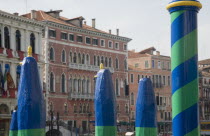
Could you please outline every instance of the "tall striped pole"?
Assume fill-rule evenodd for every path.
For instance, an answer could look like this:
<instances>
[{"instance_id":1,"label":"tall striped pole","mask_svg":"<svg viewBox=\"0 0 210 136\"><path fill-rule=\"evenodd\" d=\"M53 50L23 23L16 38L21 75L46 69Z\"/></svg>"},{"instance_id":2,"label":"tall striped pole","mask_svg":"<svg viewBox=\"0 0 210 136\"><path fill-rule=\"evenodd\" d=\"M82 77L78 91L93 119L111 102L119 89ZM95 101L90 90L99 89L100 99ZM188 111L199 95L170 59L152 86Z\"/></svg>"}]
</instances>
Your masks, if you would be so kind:
<instances>
[{"instance_id":1,"label":"tall striped pole","mask_svg":"<svg viewBox=\"0 0 210 136\"><path fill-rule=\"evenodd\" d=\"M173 127L173 136L200 136L198 104L198 68L197 64L198 60L197 41L197 13L202 7L201 3L195 0L173 0L167 7L171 15L171 45L172 81L172 105Z\"/></svg>"}]
</instances>

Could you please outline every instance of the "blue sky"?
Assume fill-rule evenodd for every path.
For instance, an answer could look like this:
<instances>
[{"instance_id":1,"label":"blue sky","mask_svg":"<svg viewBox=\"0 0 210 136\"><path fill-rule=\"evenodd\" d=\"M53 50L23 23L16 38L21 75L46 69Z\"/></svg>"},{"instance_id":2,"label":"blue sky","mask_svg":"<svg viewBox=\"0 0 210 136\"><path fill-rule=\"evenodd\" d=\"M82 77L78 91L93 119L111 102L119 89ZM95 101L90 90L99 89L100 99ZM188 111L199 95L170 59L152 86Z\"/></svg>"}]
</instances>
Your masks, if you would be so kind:
<instances>
[{"instance_id":1,"label":"blue sky","mask_svg":"<svg viewBox=\"0 0 210 136\"><path fill-rule=\"evenodd\" d=\"M116 29L119 28L121 36L125 36L133 39L129 44L129 49L134 49L137 51L153 46L158 50L164 55L170 55L170 16L168 12L165 8L166 6L171 0L106 0L17 0L1 0L0 9L11 13L18 12L21 14L28 12L33 9L38 10L43 10L47 11L51 9L55 10L62 9L63 11L60 15L71 18L79 16L83 16L86 20L87 24L91 25L91 19L96 17L96 27L103 30L108 32L110 28L115 35ZM203 7L198 15L199 41L198 50L199 48L199 59L205 59L210 58L210 44L208 38L210 38L210 0L202 0Z\"/></svg>"}]
</instances>

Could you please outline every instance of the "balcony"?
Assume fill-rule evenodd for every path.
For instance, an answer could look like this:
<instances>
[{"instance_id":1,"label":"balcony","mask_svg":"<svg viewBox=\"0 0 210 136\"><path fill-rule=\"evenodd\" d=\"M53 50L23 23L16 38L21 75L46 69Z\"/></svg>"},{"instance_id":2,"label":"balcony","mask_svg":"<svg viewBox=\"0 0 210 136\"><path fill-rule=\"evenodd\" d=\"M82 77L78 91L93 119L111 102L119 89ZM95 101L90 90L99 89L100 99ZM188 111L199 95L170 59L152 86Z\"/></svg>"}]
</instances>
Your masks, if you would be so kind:
<instances>
[{"instance_id":1,"label":"balcony","mask_svg":"<svg viewBox=\"0 0 210 136\"><path fill-rule=\"evenodd\" d=\"M166 106L161 105L157 105L158 112L159 111L165 111L166 110Z\"/></svg>"},{"instance_id":2,"label":"balcony","mask_svg":"<svg viewBox=\"0 0 210 136\"><path fill-rule=\"evenodd\" d=\"M0 114L0 118L5 119L11 119L11 114Z\"/></svg>"},{"instance_id":3,"label":"balcony","mask_svg":"<svg viewBox=\"0 0 210 136\"><path fill-rule=\"evenodd\" d=\"M73 99L86 100L93 100L94 98L94 94L90 93L85 93L87 94L83 93L85 94L77 93L69 93L69 99Z\"/></svg>"},{"instance_id":4,"label":"balcony","mask_svg":"<svg viewBox=\"0 0 210 136\"><path fill-rule=\"evenodd\" d=\"M79 64L73 63L69 63L69 68L74 69L84 70L91 71L95 71L95 72L99 71L100 67L99 69L99 66L90 65L86 64ZM114 73L114 68L107 67L105 67L109 69L111 73Z\"/></svg>"}]
</instances>

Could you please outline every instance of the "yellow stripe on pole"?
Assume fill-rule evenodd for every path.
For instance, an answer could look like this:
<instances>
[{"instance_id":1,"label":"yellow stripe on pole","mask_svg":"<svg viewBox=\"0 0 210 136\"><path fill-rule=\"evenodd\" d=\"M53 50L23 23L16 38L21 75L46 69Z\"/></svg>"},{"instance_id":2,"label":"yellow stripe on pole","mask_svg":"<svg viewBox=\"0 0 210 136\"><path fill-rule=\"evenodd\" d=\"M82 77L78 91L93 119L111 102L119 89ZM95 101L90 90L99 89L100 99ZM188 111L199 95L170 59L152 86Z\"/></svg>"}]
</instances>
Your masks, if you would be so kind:
<instances>
[{"instance_id":1,"label":"yellow stripe on pole","mask_svg":"<svg viewBox=\"0 0 210 136\"><path fill-rule=\"evenodd\" d=\"M183 6L195 6L199 8L202 8L202 4L200 2L190 1L177 1L179 2L174 2L167 5L166 8L167 10L174 7Z\"/></svg>"}]
</instances>

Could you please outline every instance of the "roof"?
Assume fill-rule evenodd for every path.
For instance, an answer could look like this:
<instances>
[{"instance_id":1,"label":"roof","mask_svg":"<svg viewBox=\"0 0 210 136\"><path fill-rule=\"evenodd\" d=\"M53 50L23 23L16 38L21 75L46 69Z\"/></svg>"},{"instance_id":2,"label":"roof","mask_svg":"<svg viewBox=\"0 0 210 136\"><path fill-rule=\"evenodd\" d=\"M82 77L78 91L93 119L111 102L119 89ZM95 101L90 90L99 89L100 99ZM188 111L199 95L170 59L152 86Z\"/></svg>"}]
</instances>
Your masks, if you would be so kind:
<instances>
[{"instance_id":1,"label":"roof","mask_svg":"<svg viewBox=\"0 0 210 136\"><path fill-rule=\"evenodd\" d=\"M77 28L84 29L96 32L105 33L103 34L108 34L110 33L97 29L92 27L85 24L82 25L82 28L72 24L66 21L68 21L78 19L85 19L82 16L70 19L65 17L59 16L59 18L56 18L46 13L52 13L53 11L46 12L41 10L39 10L35 13L37 13L36 16L36 20L41 21L47 21L54 22L60 24L62 24L68 26ZM24 17L31 18L31 13L26 14L22 15ZM62 12L59 10L57 10L57 12ZM115 34L111 34L109 35L113 35ZM119 37L121 37L120 35Z\"/></svg>"},{"instance_id":2,"label":"roof","mask_svg":"<svg viewBox=\"0 0 210 136\"><path fill-rule=\"evenodd\" d=\"M147 53L151 51L155 51L157 50L153 47L152 47L145 49L139 52L141 54L143 54Z\"/></svg>"},{"instance_id":3,"label":"roof","mask_svg":"<svg viewBox=\"0 0 210 136\"><path fill-rule=\"evenodd\" d=\"M210 65L210 59L204 59L206 60L202 60L197 63L200 65Z\"/></svg>"}]
</instances>

